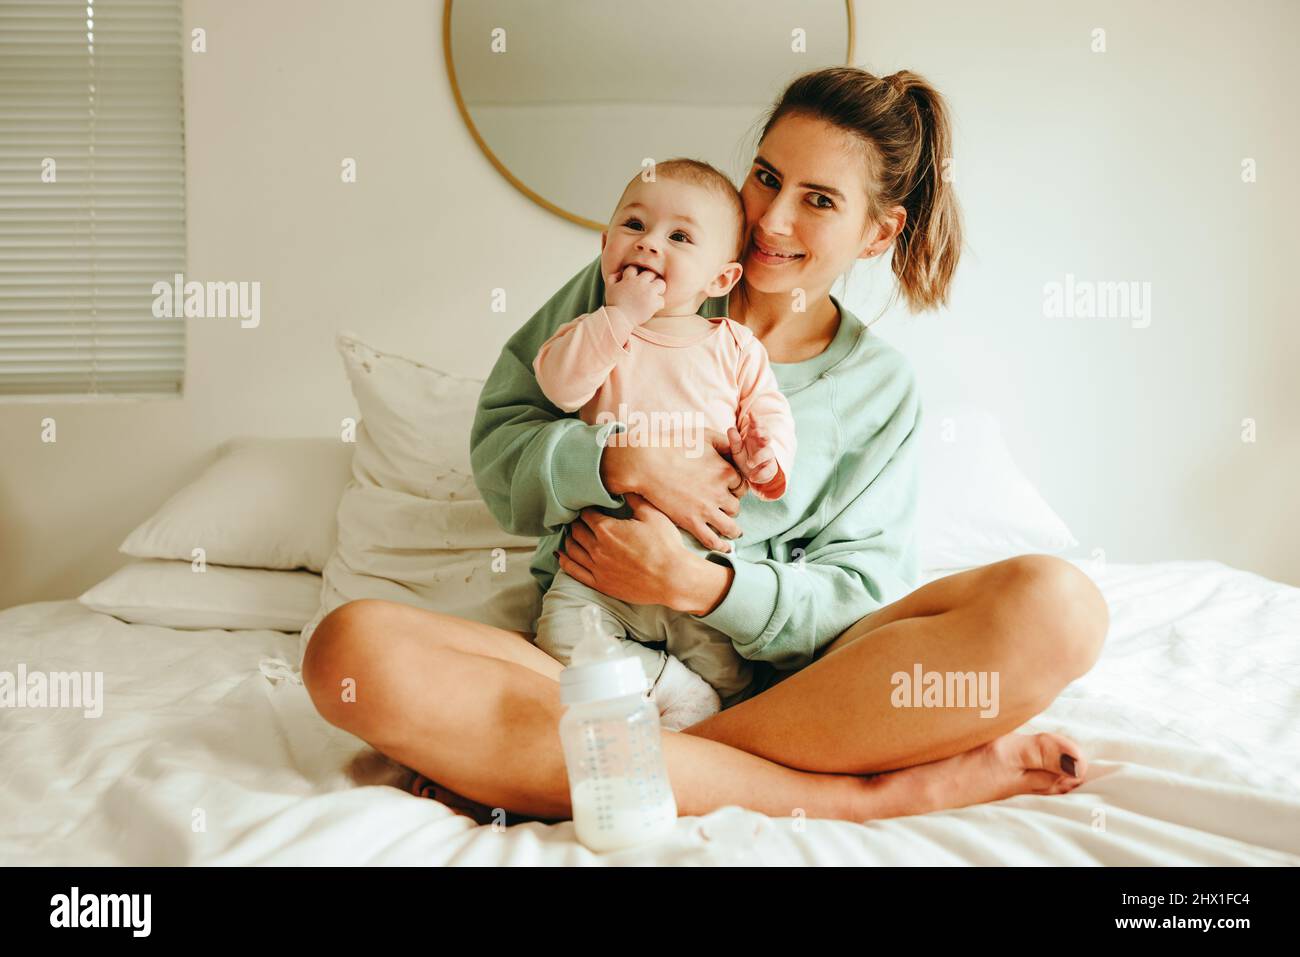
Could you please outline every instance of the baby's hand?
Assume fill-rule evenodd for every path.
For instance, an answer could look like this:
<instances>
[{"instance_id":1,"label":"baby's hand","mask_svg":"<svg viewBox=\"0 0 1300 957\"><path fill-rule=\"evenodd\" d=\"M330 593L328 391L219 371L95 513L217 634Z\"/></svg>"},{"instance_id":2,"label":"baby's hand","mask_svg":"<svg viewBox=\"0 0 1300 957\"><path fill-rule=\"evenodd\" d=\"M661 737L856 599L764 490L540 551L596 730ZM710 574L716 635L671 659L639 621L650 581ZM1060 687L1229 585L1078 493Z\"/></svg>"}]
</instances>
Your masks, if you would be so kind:
<instances>
[{"instance_id":1,"label":"baby's hand","mask_svg":"<svg viewBox=\"0 0 1300 957\"><path fill-rule=\"evenodd\" d=\"M752 416L747 415L744 423L745 431L743 436L735 428L729 429L732 457L736 468L760 497L767 497L768 488L764 488L783 478L780 467L770 446L770 436L761 425L756 424ZM781 480L782 492L784 485Z\"/></svg>"},{"instance_id":2,"label":"baby's hand","mask_svg":"<svg viewBox=\"0 0 1300 957\"><path fill-rule=\"evenodd\" d=\"M621 308L638 327L648 321L656 313L664 308L666 285L663 280L650 271L629 265L622 273L614 273L606 278L606 305Z\"/></svg>"},{"instance_id":3,"label":"baby's hand","mask_svg":"<svg viewBox=\"0 0 1300 957\"><path fill-rule=\"evenodd\" d=\"M770 450L763 450L750 460L746 478L752 486L765 486L775 478L779 468L774 456Z\"/></svg>"}]
</instances>

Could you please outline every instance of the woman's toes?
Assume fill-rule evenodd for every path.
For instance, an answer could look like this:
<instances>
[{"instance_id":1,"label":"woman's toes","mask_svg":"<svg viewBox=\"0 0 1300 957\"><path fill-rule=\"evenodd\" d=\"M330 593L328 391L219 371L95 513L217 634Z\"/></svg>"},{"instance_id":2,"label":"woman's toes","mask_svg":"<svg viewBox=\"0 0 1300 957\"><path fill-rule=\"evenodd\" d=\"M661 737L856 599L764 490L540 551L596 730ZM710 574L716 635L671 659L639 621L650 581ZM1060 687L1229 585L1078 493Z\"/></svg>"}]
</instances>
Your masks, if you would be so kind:
<instances>
[{"instance_id":1,"label":"woman's toes","mask_svg":"<svg viewBox=\"0 0 1300 957\"><path fill-rule=\"evenodd\" d=\"M492 811L480 803L464 797L446 788L437 782L412 769L412 776L407 785L408 792L415 796L433 800L444 805L456 813L470 818L479 824L492 823Z\"/></svg>"},{"instance_id":2,"label":"woman's toes","mask_svg":"<svg viewBox=\"0 0 1300 957\"><path fill-rule=\"evenodd\" d=\"M1082 783L1086 779L1087 765L1077 744L1069 738L1051 733L1005 735L991 743L999 759L1021 770L1021 785L1034 793L1050 794L1065 793Z\"/></svg>"},{"instance_id":3,"label":"woman's toes","mask_svg":"<svg viewBox=\"0 0 1300 957\"><path fill-rule=\"evenodd\" d=\"M1022 775L1020 784L1025 791L1038 794L1055 794L1063 779L1061 774L1040 770L1025 770Z\"/></svg>"},{"instance_id":4,"label":"woman's toes","mask_svg":"<svg viewBox=\"0 0 1300 957\"><path fill-rule=\"evenodd\" d=\"M1000 740L1012 742L1009 746L1018 752L1016 756L1026 771L1027 776L1032 776L1035 788L1044 787L1048 793L1063 793L1076 787L1086 779L1087 765L1076 742L1061 735L1050 733L1039 733L1030 735L1012 735Z\"/></svg>"},{"instance_id":5,"label":"woman's toes","mask_svg":"<svg viewBox=\"0 0 1300 957\"><path fill-rule=\"evenodd\" d=\"M1064 794L1069 793L1077 788L1082 782L1076 779L1070 778L1062 775L1059 780L1048 793L1055 794Z\"/></svg>"},{"instance_id":6,"label":"woman's toes","mask_svg":"<svg viewBox=\"0 0 1300 957\"><path fill-rule=\"evenodd\" d=\"M1045 759L1044 768L1050 770L1058 770L1076 785L1083 782L1087 776L1087 764L1077 744L1070 739L1060 735L1048 733L1038 734Z\"/></svg>"},{"instance_id":7,"label":"woman's toes","mask_svg":"<svg viewBox=\"0 0 1300 957\"><path fill-rule=\"evenodd\" d=\"M417 771L412 769L405 783L405 789L411 794L418 797L432 798L435 783Z\"/></svg>"}]
</instances>

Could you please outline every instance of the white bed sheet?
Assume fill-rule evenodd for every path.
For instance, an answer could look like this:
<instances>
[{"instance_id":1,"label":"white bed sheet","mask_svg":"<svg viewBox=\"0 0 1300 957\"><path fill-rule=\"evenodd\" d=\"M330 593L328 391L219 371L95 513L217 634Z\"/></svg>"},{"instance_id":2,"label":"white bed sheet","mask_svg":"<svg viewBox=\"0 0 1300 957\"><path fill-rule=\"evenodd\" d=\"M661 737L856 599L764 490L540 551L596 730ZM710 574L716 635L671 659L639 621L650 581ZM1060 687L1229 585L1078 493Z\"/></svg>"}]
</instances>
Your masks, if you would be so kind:
<instances>
[{"instance_id":1,"label":"white bed sheet","mask_svg":"<svg viewBox=\"0 0 1300 957\"><path fill-rule=\"evenodd\" d=\"M1092 780L1065 796L1027 796L953 811L864 823L770 818L735 806L680 820L674 838L654 846L597 856L576 843L572 824L524 823L496 831L390 785L394 770L361 741L321 721L300 684L265 675L258 664L270 656L292 660L298 636L266 631L185 631L123 623L69 601L28 604L0 612L0 670L104 671L106 704L101 718L55 709L0 710L0 863L13 865L458 864L505 865L669 864L1075 864L1079 865L1300 864L1300 590L1212 561L1099 566L1080 561L1109 599L1113 625L1101 662L1021 731L1058 731L1077 739L1092 763Z\"/></svg>"}]
</instances>

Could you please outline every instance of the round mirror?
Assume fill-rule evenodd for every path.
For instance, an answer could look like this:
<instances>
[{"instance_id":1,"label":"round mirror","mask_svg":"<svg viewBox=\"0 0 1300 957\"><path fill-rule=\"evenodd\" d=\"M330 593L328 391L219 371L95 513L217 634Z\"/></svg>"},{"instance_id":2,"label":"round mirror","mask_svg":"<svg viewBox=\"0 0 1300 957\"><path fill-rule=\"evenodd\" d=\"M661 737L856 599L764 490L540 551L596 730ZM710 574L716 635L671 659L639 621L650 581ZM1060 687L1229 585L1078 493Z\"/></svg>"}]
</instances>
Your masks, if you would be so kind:
<instances>
[{"instance_id":1,"label":"round mirror","mask_svg":"<svg viewBox=\"0 0 1300 957\"><path fill-rule=\"evenodd\" d=\"M710 162L739 184L748 171L762 117L791 78L807 71L853 62L853 0L658 0L651 4L619 0L446 0L443 25L444 51L452 89L469 130L490 161L517 188L550 211L592 229L603 230L624 187L647 161L683 156Z\"/></svg>"}]
</instances>

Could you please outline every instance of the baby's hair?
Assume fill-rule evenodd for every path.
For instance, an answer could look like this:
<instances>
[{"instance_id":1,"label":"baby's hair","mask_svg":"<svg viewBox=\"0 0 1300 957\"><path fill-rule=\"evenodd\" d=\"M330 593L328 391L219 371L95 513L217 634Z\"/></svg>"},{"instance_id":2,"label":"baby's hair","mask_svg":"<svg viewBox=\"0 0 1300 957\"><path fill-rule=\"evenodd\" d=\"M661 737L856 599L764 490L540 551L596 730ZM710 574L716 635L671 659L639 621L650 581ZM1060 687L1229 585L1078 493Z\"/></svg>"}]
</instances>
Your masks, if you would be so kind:
<instances>
[{"instance_id":1,"label":"baby's hair","mask_svg":"<svg viewBox=\"0 0 1300 957\"><path fill-rule=\"evenodd\" d=\"M740 261L745 239L745 213L740 194L731 179L712 165L702 161L684 157L676 157L655 163L653 168L656 179L661 177L708 188L729 203L733 211L735 235L732 247L734 253L729 261ZM639 173L629 184L641 177Z\"/></svg>"}]
</instances>

